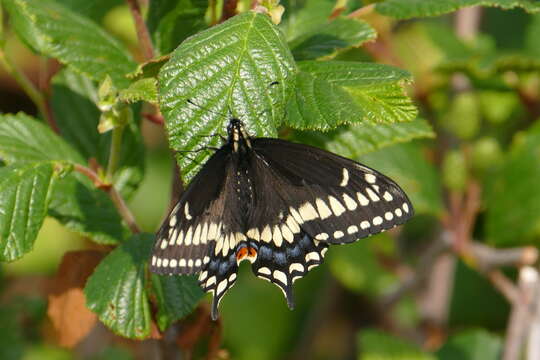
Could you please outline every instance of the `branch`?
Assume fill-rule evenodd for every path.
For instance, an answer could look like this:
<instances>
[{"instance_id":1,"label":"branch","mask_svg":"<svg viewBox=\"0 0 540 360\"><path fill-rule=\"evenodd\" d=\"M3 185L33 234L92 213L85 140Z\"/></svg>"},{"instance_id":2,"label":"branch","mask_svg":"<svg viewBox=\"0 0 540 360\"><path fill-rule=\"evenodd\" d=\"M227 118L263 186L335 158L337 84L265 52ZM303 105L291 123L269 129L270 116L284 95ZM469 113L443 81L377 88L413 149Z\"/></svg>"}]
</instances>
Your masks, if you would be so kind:
<instances>
[{"instance_id":1,"label":"branch","mask_svg":"<svg viewBox=\"0 0 540 360\"><path fill-rule=\"evenodd\" d=\"M142 16L141 11L139 4L136 0L126 0L131 11L132 15L134 21L139 43L140 46L145 59L146 60L151 60L154 56L154 51L151 38L147 27Z\"/></svg>"},{"instance_id":2,"label":"branch","mask_svg":"<svg viewBox=\"0 0 540 360\"><path fill-rule=\"evenodd\" d=\"M109 183L105 183L96 172L89 168L76 163L74 166L74 170L88 177L94 184L98 188L106 192L110 197L113 203L117 209L122 218L126 223L130 229L134 233L140 233L141 231L137 224L133 215L127 206L124 200L113 185Z\"/></svg>"}]
</instances>

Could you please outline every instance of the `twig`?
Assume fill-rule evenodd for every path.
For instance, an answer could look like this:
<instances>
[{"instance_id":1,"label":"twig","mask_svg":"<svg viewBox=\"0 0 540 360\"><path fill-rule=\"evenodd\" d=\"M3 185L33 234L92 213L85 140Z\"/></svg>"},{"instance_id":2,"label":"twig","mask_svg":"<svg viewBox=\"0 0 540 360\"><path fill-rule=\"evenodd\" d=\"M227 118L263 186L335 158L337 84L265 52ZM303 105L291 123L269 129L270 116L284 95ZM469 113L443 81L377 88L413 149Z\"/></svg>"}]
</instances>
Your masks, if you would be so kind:
<instances>
[{"instance_id":1,"label":"twig","mask_svg":"<svg viewBox=\"0 0 540 360\"><path fill-rule=\"evenodd\" d=\"M462 39L470 41L474 39L478 31L480 23L482 13L482 9L479 5L474 7L469 7L458 10L455 15L455 21L454 28L455 26L456 35Z\"/></svg>"},{"instance_id":2,"label":"twig","mask_svg":"<svg viewBox=\"0 0 540 360\"><path fill-rule=\"evenodd\" d=\"M527 360L535 360L540 359L540 291L537 291L532 300L530 309L533 312L531 317L531 323L528 336L527 345Z\"/></svg>"},{"instance_id":3,"label":"twig","mask_svg":"<svg viewBox=\"0 0 540 360\"><path fill-rule=\"evenodd\" d=\"M97 188L101 189L107 193L110 197L113 203L117 209L122 218L126 223L130 229L134 233L140 233L141 231L139 227L136 223L135 219L124 200L113 185L109 183L104 182L96 172L89 168L76 163L74 166L74 170L88 177L94 184Z\"/></svg>"},{"instance_id":4,"label":"twig","mask_svg":"<svg viewBox=\"0 0 540 360\"><path fill-rule=\"evenodd\" d=\"M513 304L518 300L519 296L519 291L515 285L499 270L492 270L486 274L487 277L494 286L496 288L503 294L509 303Z\"/></svg>"},{"instance_id":5,"label":"twig","mask_svg":"<svg viewBox=\"0 0 540 360\"><path fill-rule=\"evenodd\" d=\"M143 113L142 114L143 118L155 124L160 125L164 125L164 119L162 115L161 114Z\"/></svg>"},{"instance_id":6,"label":"twig","mask_svg":"<svg viewBox=\"0 0 540 360\"><path fill-rule=\"evenodd\" d=\"M222 16L220 22L222 22L236 15L236 11L238 3L238 0L225 0L223 6Z\"/></svg>"},{"instance_id":7,"label":"twig","mask_svg":"<svg viewBox=\"0 0 540 360\"><path fill-rule=\"evenodd\" d=\"M531 322L531 306L540 289L539 277L537 270L531 267L523 267L520 271L518 280L519 288L518 296L514 302L509 321L502 360L519 360L525 337Z\"/></svg>"},{"instance_id":8,"label":"twig","mask_svg":"<svg viewBox=\"0 0 540 360\"><path fill-rule=\"evenodd\" d=\"M154 51L151 38L147 27L142 16L141 11L139 4L136 0L126 0L131 11L133 17L138 38L141 49L146 61L154 58Z\"/></svg>"},{"instance_id":9,"label":"twig","mask_svg":"<svg viewBox=\"0 0 540 360\"><path fill-rule=\"evenodd\" d=\"M112 182L118 164L120 159L122 138L123 133L124 129L124 126L116 126L112 131L112 136L110 149L108 162L107 167L106 179L110 182Z\"/></svg>"},{"instance_id":10,"label":"twig","mask_svg":"<svg viewBox=\"0 0 540 360\"><path fill-rule=\"evenodd\" d=\"M55 133L60 133L59 128L53 116L52 112L49 108L44 94L40 92L24 73L14 64L10 60L5 53L3 48L0 48L0 62L8 73L13 77L23 90L34 103L41 114Z\"/></svg>"}]
</instances>

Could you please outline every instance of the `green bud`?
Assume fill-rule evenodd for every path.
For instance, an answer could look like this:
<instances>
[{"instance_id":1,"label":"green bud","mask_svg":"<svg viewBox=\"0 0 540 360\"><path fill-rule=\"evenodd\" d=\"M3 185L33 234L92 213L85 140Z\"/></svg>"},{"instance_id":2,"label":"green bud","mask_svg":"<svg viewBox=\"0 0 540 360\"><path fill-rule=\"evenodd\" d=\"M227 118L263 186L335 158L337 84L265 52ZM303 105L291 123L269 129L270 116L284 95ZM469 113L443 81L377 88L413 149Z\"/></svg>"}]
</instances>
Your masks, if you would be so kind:
<instances>
[{"instance_id":1,"label":"green bud","mask_svg":"<svg viewBox=\"0 0 540 360\"><path fill-rule=\"evenodd\" d=\"M503 159L503 154L500 146L496 139L489 137L485 137L476 141L473 146L471 154L471 163L474 170L483 173L497 165Z\"/></svg>"},{"instance_id":2,"label":"green bud","mask_svg":"<svg viewBox=\"0 0 540 360\"><path fill-rule=\"evenodd\" d=\"M101 83L98 90L98 108L103 112L110 111L117 102L117 98L118 92L113 83L109 75L107 75Z\"/></svg>"},{"instance_id":3,"label":"green bud","mask_svg":"<svg viewBox=\"0 0 540 360\"><path fill-rule=\"evenodd\" d=\"M464 191L467 181L468 174L467 171L467 167L465 158L461 152L456 150L452 150L445 154L442 165L442 172L443 184L449 189L453 191Z\"/></svg>"},{"instance_id":4,"label":"green bud","mask_svg":"<svg viewBox=\"0 0 540 360\"><path fill-rule=\"evenodd\" d=\"M443 126L448 130L458 137L465 140L473 138L478 132L481 120L478 103L475 95L470 92L459 93L453 100L448 113L443 118Z\"/></svg>"}]
</instances>

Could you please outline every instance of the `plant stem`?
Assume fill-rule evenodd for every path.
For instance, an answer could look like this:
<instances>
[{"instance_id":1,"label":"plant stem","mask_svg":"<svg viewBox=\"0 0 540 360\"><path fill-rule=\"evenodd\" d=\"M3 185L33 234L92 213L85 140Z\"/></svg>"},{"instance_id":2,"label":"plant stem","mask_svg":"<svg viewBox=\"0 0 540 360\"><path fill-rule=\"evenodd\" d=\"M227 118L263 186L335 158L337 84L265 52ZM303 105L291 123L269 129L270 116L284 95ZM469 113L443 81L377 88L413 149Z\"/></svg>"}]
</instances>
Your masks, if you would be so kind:
<instances>
[{"instance_id":1,"label":"plant stem","mask_svg":"<svg viewBox=\"0 0 540 360\"><path fill-rule=\"evenodd\" d=\"M146 60L151 60L154 56L154 51L150 35L147 27L142 16L141 11L139 4L136 0L126 0L131 11L134 21L139 43L141 47L142 52Z\"/></svg>"},{"instance_id":2,"label":"plant stem","mask_svg":"<svg viewBox=\"0 0 540 360\"><path fill-rule=\"evenodd\" d=\"M141 231L139 227L136 222L134 217L124 200L112 184L104 182L97 173L93 170L87 167L83 166L79 164L74 164L74 170L88 177L94 184L98 188L106 192L110 197L113 203L117 209L122 218L126 223L130 229L134 233L140 233Z\"/></svg>"},{"instance_id":3,"label":"plant stem","mask_svg":"<svg viewBox=\"0 0 540 360\"><path fill-rule=\"evenodd\" d=\"M121 125L113 128L109 158L107 167L106 178L108 182L112 183L114 175L116 171L119 162L121 150L121 146L123 133L125 125Z\"/></svg>"},{"instance_id":4,"label":"plant stem","mask_svg":"<svg viewBox=\"0 0 540 360\"><path fill-rule=\"evenodd\" d=\"M367 15L373 12L375 8L375 4L371 4L364 6L354 11L347 15L347 18L355 18Z\"/></svg>"},{"instance_id":5,"label":"plant stem","mask_svg":"<svg viewBox=\"0 0 540 360\"><path fill-rule=\"evenodd\" d=\"M23 90L33 102L36 106L41 114L48 123L51 128L57 133L60 133L59 129L52 115L52 111L48 107L48 105L44 95L40 92L24 73L9 59L2 46L0 49L0 62L8 73L12 76Z\"/></svg>"}]
</instances>

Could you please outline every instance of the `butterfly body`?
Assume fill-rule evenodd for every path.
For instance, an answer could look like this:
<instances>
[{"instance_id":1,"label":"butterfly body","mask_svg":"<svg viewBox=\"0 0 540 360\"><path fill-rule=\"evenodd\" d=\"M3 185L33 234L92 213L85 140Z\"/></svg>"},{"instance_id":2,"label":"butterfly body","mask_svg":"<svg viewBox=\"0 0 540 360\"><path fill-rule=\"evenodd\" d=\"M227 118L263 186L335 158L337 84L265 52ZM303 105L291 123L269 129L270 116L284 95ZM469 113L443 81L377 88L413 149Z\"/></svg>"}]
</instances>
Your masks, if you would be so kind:
<instances>
[{"instance_id":1,"label":"butterfly body","mask_svg":"<svg viewBox=\"0 0 540 360\"><path fill-rule=\"evenodd\" d=\"M199 283L204 290L213 294L212 318L216 319L219 302L228 289L235 284L239 264L246 259L251 263L254 274L277 285L283 292L290 308L294 307L292 284L322 262L329 245L349 243L403 223L413 215L412 204L398 185L382 174L361 164L317 148L277 139L250 137L239 119L230 119L227 142L213 154L194 179L157 233L150 269L159 274L199 274Z\"/></svg>"}]
</instances>

